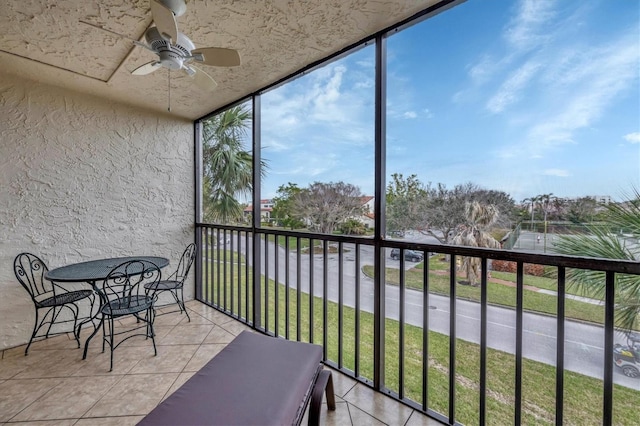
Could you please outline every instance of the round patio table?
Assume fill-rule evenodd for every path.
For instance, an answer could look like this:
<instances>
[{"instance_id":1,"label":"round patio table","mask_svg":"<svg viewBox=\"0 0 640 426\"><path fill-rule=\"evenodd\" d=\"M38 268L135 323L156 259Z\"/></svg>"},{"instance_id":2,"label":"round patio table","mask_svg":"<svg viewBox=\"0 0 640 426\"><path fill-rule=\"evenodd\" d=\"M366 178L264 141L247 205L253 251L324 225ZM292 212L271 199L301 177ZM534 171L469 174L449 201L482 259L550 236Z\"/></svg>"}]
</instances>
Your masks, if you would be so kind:
<instances>
[{"instance_id":1,"label":"round patio table","mask_svg":"<svg viewBox=\"0 0 640 426\"><path fill-rule=\"evenodd\" d=\"M130 257L121 257L100 259L72 264L52 269L45 273L45 278L58 283L69 282L85 282L90 284L95 292L99 297L101 304L106 302L104 295L97 285L97 282L104 280L115 267L130 261L141 261L139 271L129 268L128 273L142 273L142 264L147 263L155 265L160 269L164 268L169 264L169 260L163 257L149 256L132 256ZM79 324L77 334L79 337L82 326L87 323L91 322L94 326L94 331L86 340L82 359L86 359L89 343L102 326L102 321L96 326L94 322L99 313L99 309L91 317Z\"/></svg>"},{"instance_id":2,"label":"round patio table","mask_svg":"<svg viewBox=\"0 0 640 426\"><path fill-rule=\"evenodd\" d=\"M95 260L72 264L52 269L45 273L45 278L51 281L60 282L86 282L91 284L96 290L95 285L96 281L104 280L111 271L117 266L126 262L137 260L154 264L161 269L165 267L169 264L169 260L163 257L149 256L134 256L130 257L120 257Z\"/></svg>"}]
</instances>

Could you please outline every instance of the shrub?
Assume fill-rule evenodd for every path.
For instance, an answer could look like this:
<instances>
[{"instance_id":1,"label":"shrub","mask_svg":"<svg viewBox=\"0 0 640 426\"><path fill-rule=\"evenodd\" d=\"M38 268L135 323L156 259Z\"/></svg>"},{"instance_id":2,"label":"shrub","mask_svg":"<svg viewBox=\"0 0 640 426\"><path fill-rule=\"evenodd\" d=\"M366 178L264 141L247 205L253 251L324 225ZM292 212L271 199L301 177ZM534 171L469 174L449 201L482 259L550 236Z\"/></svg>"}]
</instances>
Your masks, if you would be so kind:
<instances>
[{"instance_id":1,"label":"shrub","mask_svg":"<svg viewBox=\"0 0 640 426\"><path fill-rule=\"evenodd\" d=\"M517 269L517 263L508 261L498 260L492 260L492 270L497 271L505 272L516 273ZM532 264L524 264L524 273L528 275L539 276L544 276L545 272L544 265Z\"/></svg>"},{"instance_id":2,"label":"shrub","mask_svg":"<svg viewBox=\"0 0 640 426\"><path fill-rule=\"evenodd\" d=\"M349 219L342 223L339 230L341 234L350 235L364 235L367 229L365 225L361 222L355 219Z\"/></svg>"}]
</instances>

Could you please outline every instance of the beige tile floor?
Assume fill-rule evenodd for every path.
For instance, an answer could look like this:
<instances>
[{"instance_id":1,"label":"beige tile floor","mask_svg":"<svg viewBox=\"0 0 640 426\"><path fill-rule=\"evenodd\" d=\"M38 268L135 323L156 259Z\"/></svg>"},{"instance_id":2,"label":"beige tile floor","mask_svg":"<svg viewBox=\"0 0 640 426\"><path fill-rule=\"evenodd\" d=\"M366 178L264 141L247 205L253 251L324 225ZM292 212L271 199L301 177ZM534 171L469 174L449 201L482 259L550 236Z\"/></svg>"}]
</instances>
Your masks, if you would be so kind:
<instances>
[{"instance_id":1,"label":"beige tile floor","mask_svg":"<svg viewBox=\"0 0 640 426\"><path fill-rule=\"evenodd\" d=\"M196 301L187 304L191 317L190 323L184 314L175 313L158 316L155 323L158 355L154 357L151 343L143 338L132 338L114 352L114 371L109 372L109 352L101 353L100 338L92 342L86 361L81 359L82 353L71 336L63 335L34 343L28 356L24 357L24 346L2 351L0 362L0 425L134 425L165 398L178 388L243 330L249 328L237 321ZM334 370L333 374L337 411L328 411L323 406L321 423L329 425L434 425L439 423L403 405Z\"/></svg>"}]
</instances>

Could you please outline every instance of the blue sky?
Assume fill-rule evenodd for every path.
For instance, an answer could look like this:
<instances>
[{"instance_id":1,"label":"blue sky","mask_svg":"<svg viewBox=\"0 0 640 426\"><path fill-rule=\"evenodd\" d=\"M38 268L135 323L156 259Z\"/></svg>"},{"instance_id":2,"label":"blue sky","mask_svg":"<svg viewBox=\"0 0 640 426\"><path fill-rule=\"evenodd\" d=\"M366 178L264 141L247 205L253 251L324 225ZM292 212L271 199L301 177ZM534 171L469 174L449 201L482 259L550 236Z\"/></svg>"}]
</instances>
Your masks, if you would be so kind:
<instances>
[{"instance_id":1,"label":"blue sky","mask_svg":"<svg viewBox=\"0 0 640 426\"><path fill-rule=\"evenodd\" d=\"M470 181L488 189L504 190L517 200L548 192L560 196L610 195L616 199L633 187L640 188L640 6L633 0L580 1L576 0L496 0L490 1L470 0L388 38L387 127L387 176L393 173L416 174L422 182L443 183L449 187ZM328 182L345 181L359 186L364 194L373 194L374 158L374 47L370 46L262 95L262 155L271 166L262 184L262 198L273 198L279 185L292 182L304 187L315 181Z\"/></svg>"}]
</instances>

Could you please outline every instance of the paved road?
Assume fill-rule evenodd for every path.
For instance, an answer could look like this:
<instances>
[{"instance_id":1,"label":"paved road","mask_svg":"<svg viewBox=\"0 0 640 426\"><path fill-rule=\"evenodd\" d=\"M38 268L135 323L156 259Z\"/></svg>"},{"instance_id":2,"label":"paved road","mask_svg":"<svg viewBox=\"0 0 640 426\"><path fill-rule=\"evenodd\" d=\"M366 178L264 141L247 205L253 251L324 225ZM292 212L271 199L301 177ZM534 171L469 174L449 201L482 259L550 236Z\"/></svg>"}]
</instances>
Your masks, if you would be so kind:
<instances>
[{"instance_id":1,"label":"paved road","mask_svg":"<svg viewBox=\"0 0 640 426\"><path fill-rule=\"evenodd\" d=\"M566 320L565 325L565 369L596 378L603 378L604 335L602 327ZM524 357L555 366L556 354L556 321L554 317L525 313L523 324L524 331L523 350ZM345 245L343 272L343 299L346 306L355 307L355 275L360 273L361 295L360 307L363 311L373 312L374 282L355 268L355 253L353 245ZM511 309L488 306L488 347L515 354L515 311ZM480 304L457 299L456 304L456 329L458 338L475 343L480 343ZM430 294L429 329L447 335L449 334L449 297ZM405 300L405 321L412 325L422 327L422 292L406 289ZM338 254L329 254L327 268L329 276L328 299L338 302ZM399 319L399 290L398 286L386 285L386 314L388 318ZM323 255L314 255L314 295L323 297ZM626 377L614 367L614 382L633 389L640 390L640 380ZM301 290L308 293L310 272L308 256L303 256L301 267ZM286 251L280 246L278 250L279 264L278 280L284 284ZM296 288L296 253L289 253L290 270L289 285ZM373 264L373 247L361 246L361 265ZM272 243L269 249L270 254L269 277L275 279L274 247ZM389 259L387 252L387 267L398 267L399 262ZM623 337L616 335L616 342L624 343ZM410 262L405 262L407 269L415 265Z\"/></svg>"}]
</instances>

